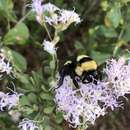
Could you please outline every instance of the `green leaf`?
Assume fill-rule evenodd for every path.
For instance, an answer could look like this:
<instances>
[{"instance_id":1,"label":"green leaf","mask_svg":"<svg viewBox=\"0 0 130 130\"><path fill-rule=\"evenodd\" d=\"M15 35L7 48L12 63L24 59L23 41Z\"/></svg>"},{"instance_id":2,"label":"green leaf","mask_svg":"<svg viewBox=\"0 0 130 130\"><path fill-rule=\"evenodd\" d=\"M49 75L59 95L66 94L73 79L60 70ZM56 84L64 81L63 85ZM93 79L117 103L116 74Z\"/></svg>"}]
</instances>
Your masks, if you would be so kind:
<instances>
[{"instance_id":1,"label":"green leaf","mask_svg":"<svg viewBox=\"0 0 130 130\"><path fill-rule=\"evenodd\" d=\"M5 45L11 45L18 44L22 45L27 44L27 40L29 36L29 31L27 27L24 23L20 23L18 24L13 28L10 30L9 31L5 36L3 41Z\"/></svg>"},{"instance_id":2,"label":"green leaf","mask_svg":"<svg viewBox=\"0 0 130 130\"><path fill-rule=\"evenodd\" d=\"M63 2L65 1L61 0L55 0L56 5L59 6L63 5Z\"/></svg>"},{"instance_id":3,"label":"green leaf","mask_svg":"<svg viewBox=\"0 0 130 130\"><path fill-rule=\"evenodd\" d=\"M15 21L16 21L16 17L13 11L13 4L12 0L0 0L0 16L2 16L8 19L8 20Z\"/></svg>"},{"instance_id":4,"label":"green leaf","mask_svg":"<svg viewBox=\"0 0 130 130\"><path fill-rule=\"evenodd\" d=\"M74 45L77 50L84 50L84 48L81 42L80 41L76 41Z\"/></svg>"},{"instance_id":5,"label":"green leaf","mask_svg":"<svg viewBox=\"0 0 130 130\"><path fill-rule=\"evenodd\" d=\"M29 76L26 74L22 74L21 76L21 72L20 74L17 74L17 79L22 83L27 84L31 83L29 81Z\"/></svg>"},{"instance_id":6,"label":"green leaf","mask_svg":"<svg viewBox=\"0 0 130 130\"><path fill-rule=\"evenodd\" d=\"M28 97L29 101L32 103L37 103L37 95L33 93L29 93L27 97Z\"/></svg>"},{"instance_id":7,"label":"green leaf","mask_svg":"<svg viewBox=\"0 0 130 130\"><path fill-rule=\"evenodd\" d=\"M45 126L45 129L43 130L51 130L52 129L51 126Z\"/></svg>"},{"instance_id":8,"label":"green leaf","mask_svg":"<svg viewBox=\"0 0 130 130\"><path fill-rule=\"evenodd\" d=\"M61 124L64 118L63 117L63 113L59 112L57 112L56 115L56 120L55 118L56 123L60 124L60 122Z\"/></svg>"},{"instance_id":9,"label":"green leaf","mask_svg":"<svg viewBox=\"0 0 130 130\"><path fill-rule=\"evenodd\" d=\"M44 113L49 114L51 114L53 111L55 107L54 106L51 106L44 108Z\"/></svg>"},{"instance_id":10,"label":"green leaf","mask_svg":"<svg viewBox=\"0 0 130 130\"><path fill-rule=\"evenodd\" d=\"M20 99L20 104L24 106L26 105L30 106L30 104L29 100L27 96L22 96Z\"/></svg>"},{"instance_id":11,"label":"green leaf","mask_svg":"<svg viewBox=\"0 0 130 130\"><path fill-rule=\"evenodd\" d=\"M108 38L113 38L117 37L117 33L114 28L109 27L108 29L107 27L100 25L102 26L99 26L98 30L100 35L103 35Z\"/></svg>"},{"instance_id":12,"label":"green leaf","mask_svg":"<svg viewBox=\"0 0 130 130\"><path fill-rule=\"evenodd\" d=\"M96 61L99 65L105 62L107 58L108 59L110 56L110 54L106 53L104 53L96 51L92 51L91 54L91 56L94 57L92 58L96 60Z\"/></svg>"},{"instance_id":13,"label":"green leaf","mask_svg":"<svg viewBox=\"0 0 130 130\"><path fill-rule=\"evenodd\" d=\"M19 53L15 51L12 50L8 50L9 58L11 61L14 67L17 71L22 72L26 71L27 67L27 63L25 58Z\"/></svg>"},{"instance_id":14,"label":"green leaf","mask_svg":"<svg viewBox=\"0 0 130 130\"><path fill-rule=\"evenodd\" d=\"M50 67L53 71L55 68L55 63L52 59L52 61L50 61Z\"/></svg>"},{"instance_id":15,"label":"green leaf","mask_svg":"<svg viewBox=\"0 0 130 130\"><path fill-rule=\"evenodd\" d=\"M121 13L120 6L119 5L115 5L115 6L111 8L111 10L107 13L107 17L110 22L114 28L117 28L120 22L121 18Z\"/></svg>"},{"instance_id":16,"label":"green leaf","mask_svg":"<svg viewBox=\"0 0 130 130\"><path fill-rule=\"evenodd\" d=\"M39 87L40 86L42 81L43 81L42 72L39 71L39 72L32 71L32 77L35 83L35 87Z\"/></svg>"},{"instance_id":17,"label":"green leaf","mask_svg":"<svg viewBox=\"0 0 130 130\"><path fill-rule=\"evenodd\" d=\"M120 0L123 4L128 4L126 3L130 2L130 0Z\"/></svg>"},{"instance_id":18,"label":"green leaf","mask_svg":"<svg viewBox=\"0 0 130 130\"><path fill-rule=\"evenodd\" d=\"M49 93L41 93L40 96L43 100L53 100L52 94L51 96Z\"/></svg>"},{"instance_id":19,"label":"green leaf","mask_svg":"<svg viewBox=\"0 0 130 130\"><path fill-rule=\"evenodd\" d=\"M122 39L126 41L127 42L129 42L130 40L130 23L126 26L126 30L124 34Z\"/></svg>"}]
</instances>

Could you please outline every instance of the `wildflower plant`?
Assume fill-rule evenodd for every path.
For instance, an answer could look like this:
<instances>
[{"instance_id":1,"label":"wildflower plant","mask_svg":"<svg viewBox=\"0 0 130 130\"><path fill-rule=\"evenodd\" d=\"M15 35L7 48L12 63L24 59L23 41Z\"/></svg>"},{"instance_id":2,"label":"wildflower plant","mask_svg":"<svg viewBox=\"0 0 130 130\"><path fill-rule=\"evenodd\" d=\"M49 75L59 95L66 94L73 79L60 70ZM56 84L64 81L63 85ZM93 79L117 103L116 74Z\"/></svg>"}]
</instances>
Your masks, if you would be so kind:
<instances>
[{"instance_id":1,"label":"wildflower plant","mask_svg":"<svg viewBox=\"0 0 130 130\"><path fill-rule=\"evenodd\" d=\"M130 92L130 64L129 57L128 43L130 42L129 33L130 19L126 16L129 16L129 0L110 1L104 0L98 3L96 1L85 3L86 1L77 4L73 2L74 5L67 5L61 1L54 1L55 4L41 0L33 0L29 3L26 1L19 1L23 8L19 8L19 4L17 1L7 0L0 0L0 22L2 26L0 30L0 82L1 86L0 91L0 114L5 116L0 116L0 128L8 130L14 129L25 130L63 130L63 129L67 130L73 128L80 130L85 130L89 127L94 125L104 116L109 116L110 110L114 116L114 111L118 112L120 108L124 108L125 104L129 104L128 96ZM79 87L78 89L74 84L72 78L68 75L64 77L63 84L59 85L60 76L59 71L69 56L73 56L76 54L86 54L86 53L96 60L101 78L97 80L92 77L94 81L87 83L83 83L79 77L75 76L75 79ZM8 120L12 123L8 125ZM93 15L93 11L97 11Z\"/></svg>"}]
</instances>

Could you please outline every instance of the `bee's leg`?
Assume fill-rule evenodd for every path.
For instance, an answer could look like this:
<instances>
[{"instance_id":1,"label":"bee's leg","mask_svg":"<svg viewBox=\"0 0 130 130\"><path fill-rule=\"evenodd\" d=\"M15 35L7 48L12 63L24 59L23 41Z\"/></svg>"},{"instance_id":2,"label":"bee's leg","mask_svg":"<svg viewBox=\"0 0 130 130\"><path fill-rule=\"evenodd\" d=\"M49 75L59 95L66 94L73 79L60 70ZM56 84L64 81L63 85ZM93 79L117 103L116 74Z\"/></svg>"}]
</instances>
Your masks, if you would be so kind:
<instances>
[{"instance_id":1,"label":"bee's leg","mask_svg":"<svg viewBox=\"0 0 130 130\"><path fill-rule=\"evenodd\" d=\"M59 85L60 87L63 83L64 79L64 77L61 77L59 81L58 87Z\"/></svg>"},{"instance_id":2,"label":"bee's leg","mask_svg":"<svg viewBox=\"0 0 130 130\"><path fill-rule=\"evenodd\" d=\"M70 76L73 81L74 86L77 88L79 88L78 81L76 79L76 75L74 71L72 71L72 74L71 72Z\"/></svg>"},{"instance_id":3,"label":"bee's leg","mask_svg":"<svg viewBox=\"0 0 130 130\"><path fill-rule=\"evenodd\" d=\"M63 83L64 79L64 75L63 77L61 76L60 75L60 79L59 79L57 87L54 89L58 89Z\"/></svg>"},{"instance_id":4,"label":"bee's leg","mask_svg":"<svg viewBox=\"0 0 130 130\"><path fill-rule=\"evenodd\" d=\"M77 83L76 79L73 78L73 82L76 88L80 88L78 82Z\"/></svg>"}]
</instances>

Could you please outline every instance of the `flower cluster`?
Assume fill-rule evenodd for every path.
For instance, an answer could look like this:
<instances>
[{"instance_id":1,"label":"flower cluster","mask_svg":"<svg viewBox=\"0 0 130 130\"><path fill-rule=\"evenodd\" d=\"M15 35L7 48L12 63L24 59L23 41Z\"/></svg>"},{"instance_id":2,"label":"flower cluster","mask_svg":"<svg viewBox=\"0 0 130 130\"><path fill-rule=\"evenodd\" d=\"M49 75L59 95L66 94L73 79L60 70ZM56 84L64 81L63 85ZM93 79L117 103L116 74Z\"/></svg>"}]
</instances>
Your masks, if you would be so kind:
<instances>
[{"instance_id":1,"label":"flower cluster","mask_svg":"<svg viewBox=\"0 0 130 130\"><path fill-rule=\"evenodd\" d=\"M73 85L72 80L69 76L66 76L64 80L64 82L62 86L61 86L57 89L56 90L55 100L58 106L58 110L64 112L64 117L73 127L77 127L78 126L86 128L88 124L94 124L95 120L101 115L104 115L105 113L105 109L101 107L98 103L99 99L100 101L100 96L102 95L102 91L106 91L102 88L105 86L101 86L99 82L98 85L92 84L94 83L86 84L82 84L81 82L79 83L81 87L80 89L74 89Z\"/></svg>"},{"instance_id":2,"label":"flower cluster","mask_svg":"<svg viewBox=\"0 0 130 130\"><path fill-rule=\"evenodd\" d=\"M76 24L80 22L80 19L78 14L74 12L76 11L73 10L73 11L62 9L60 10L56 13L52 14L54 15L47 16L45 17L45 21L50 25L52 25L55 29L59 31L63 31L67 29L70 24L75 22Z\"/></svg>"},{"instance_id":3,"label":"flower cluster","mask_svg":"<svg viewBox=\"0 0 130 130\"><path fill-rule=\"evenodd\" d=\"M36 13L36 19L40 24L42 22L43 18L43 13L42 0L33 0L32 7L33 11L37 12Z\"/></svg>"},{"instance_id":4,"label":"flower cluster","mask_svg":"<svg viewBox=\"0 0 130 130\"><path fill-rule=\"evenodd\" d=\"M48 41L44 40L43 45L44 46L44 50L51 54L52 55L56 54L56 49L55 47L58 42L59 42L59 38L58 33L65 30L69 27L70 24L75 23L76 23L76 24L80 22L80 18L78 14L73 10L72 11L70 10L61 9L54 5L50 3L42 4L42 0L33 0L32 4L32 8L36 13L36 19L40 24L44 26L46 30L51 41ZM53 27L54 27L55 31L55 34L53 40L51 37L48 30L47 31L46 23Z\"/></svg>"},{"instance_id":5,"label":"flower cluster","mask_svg":"<svg viewBox=\"0 0 130 130\"><path fill-rule=\"evenodd\" d=\"M26 118L21 121L23 122L20 122L18 127L22 130L39 130L39 129L38 125L37 127L34 121L32 120L30 120Z\"/></svg>"},{"instance_id":6,"label":"flower cluster","mask_svg":"<svg viewBox=\"0 0 130 130\"><path fill-rule=\"evenodd\" d=\"M121 57L118 61L114 59L108 60L107 63L106 67L104 69L104 77L101 81L97 81L97 84L91 83L86 83L88 84L83 83L80 81L78 81L80 88L77 89L75 88L71 78L69 76L65 76L63 84L60 87L55 90L55 102L57 103L58 109L58 110L63 112L65 120L66 120L74 127L81 127L85 129L91 124L94 124L95 120L100 116L102 115L102 116L106 114L108 109L114 110L115 108L122 107L123 104L121 100L119 100L119 97L123 97L130 92L130 67L126 62L125 58Z\"/></svg>"},{"instance_id":7,"label":"flower cluster","mask_svg":"<svg viewBox=\"0 0 130 130\"><path fill-rule=\"evenodd\" d=\"M8 75L11 74L12 70L12 67L10 63L2 53L0 53L0 78L4 76L4 74Z\"/></svg>"},{"instance_id":8,"label":"flower cluster","mask_svg":"<svg viewBox=\"0 0 130 130\"><path fill-rule=\"evenodd\" d=\"M122 96L126 95L124 94L129 94L130 92L130 68L129 64L130 63L126 64L126 61L124 57L120 57L122 58L118 58L120 59L117 61L114 59L109 60L107 63L107 65L105 69L104 70L105 74L106 72L106 80L111 84L112 90L113 88L116 93L117 97Z\"/></svg>"},{"instance_id":9,"label":"flower cluster","mask_svg":"<svg viewBox=\"0 0 130 130\"><path fill-rule=\"evenodd\" d=\"M13 107L17 105L18 105L19 99L19 97L23 94L19 94L15 92L11 94L9 93L0 92L0 111L4 111L4 108L8 108L9 111L12 107Z\"/></svg>"},{"instance_id":10,"label":"flower cluster","mask_svg":"<svg viewBox=\"0 0 130 130\"><path fill-rule=\"evenodd\" d=\"M45 22L52 26L59 31L62 31L66 29L70 24L75 22L76 24L80 22L80 20L79 16L74 10L70 11L71 10L60 9L56 6L50 3L44 4L42 6L42 0L33 0L32 7L33 9L36 13L36 18L39 23L42 24L42 22ZM47 16L46 14L47 12Z\"/></svg>"},{"instance_id":11,"label":"flower cluster","mask_svg":"<svg viewBox=\"0 0 130 130\"><path fill-rule=\"evenodd\" d=\"M57 53L56 52L55 44L52 42L44 40L43 44L44 50L53 55Z\"/></svg>"},{"instance_id":12,"label":"flower cluster","mask_svg":"<svg viewBox=\"0 0 130 130\"><path fill-rule=\"evenodd\" d=\"M60 10L58 7L50 3L46 3L48 4L44 4L43 7L43 12L49 12L51 14L58 10Z\"/></svg>"}]
</instances>

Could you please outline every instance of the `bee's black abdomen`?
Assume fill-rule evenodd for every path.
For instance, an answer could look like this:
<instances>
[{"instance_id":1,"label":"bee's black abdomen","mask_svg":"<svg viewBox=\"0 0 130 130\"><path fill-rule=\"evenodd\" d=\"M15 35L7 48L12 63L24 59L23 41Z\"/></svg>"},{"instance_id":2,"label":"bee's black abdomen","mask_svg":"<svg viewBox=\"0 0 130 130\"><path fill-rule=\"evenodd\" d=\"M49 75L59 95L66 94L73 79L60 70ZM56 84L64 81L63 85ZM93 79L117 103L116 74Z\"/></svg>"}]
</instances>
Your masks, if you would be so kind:
<instances>
[{"instance_id":1,"label":"bee's black abdomen","mask_svg":"<svg viewBox=\"0 0 130 130\"><path fill-rule=\"evenodd\" d=\"M59 75L60 73L60 77L58 87L60 87L63 83L64 79L66 76L70 76L72 80L73 79L74 79L75 75L74 68L75 68L75 64L73 62L71 63L65 64L60 70ZM74 82L75 82L76 81L74 81Z\"/></svg>"}]
</instances>

